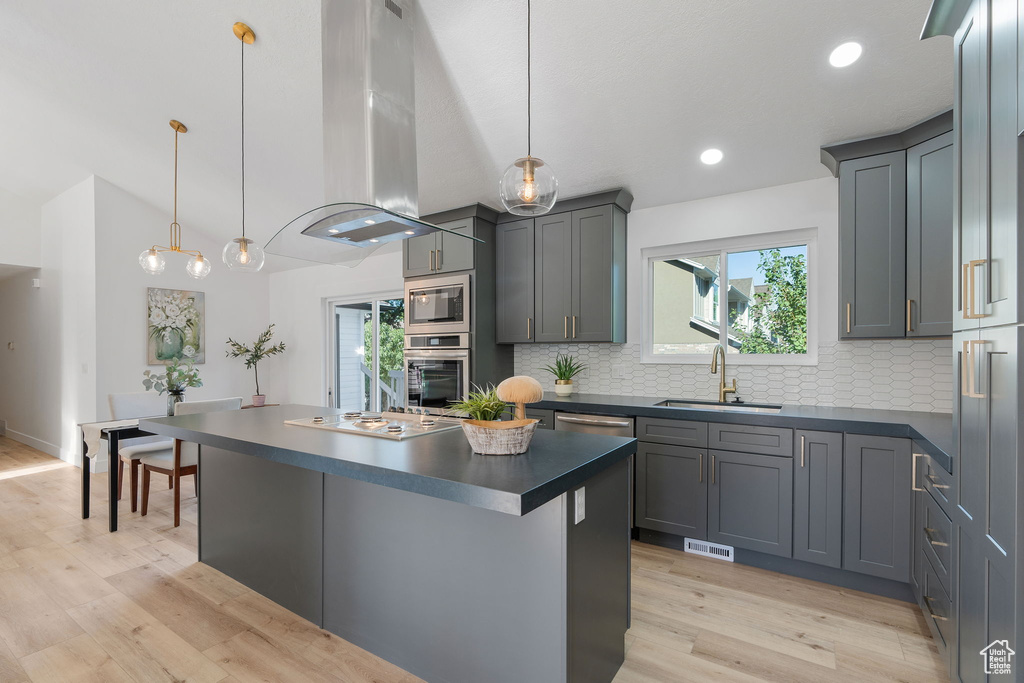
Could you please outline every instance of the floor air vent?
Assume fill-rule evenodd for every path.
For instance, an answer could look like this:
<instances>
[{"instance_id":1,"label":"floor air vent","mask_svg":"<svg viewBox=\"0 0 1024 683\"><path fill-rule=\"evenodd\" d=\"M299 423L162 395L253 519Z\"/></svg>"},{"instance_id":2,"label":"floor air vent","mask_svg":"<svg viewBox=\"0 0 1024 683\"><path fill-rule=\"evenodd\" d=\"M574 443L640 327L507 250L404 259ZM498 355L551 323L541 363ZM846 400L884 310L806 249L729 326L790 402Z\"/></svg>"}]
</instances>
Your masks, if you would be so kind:
<instances>
[{"instance_id":1,"label":"floor air vent","mask_svg":"<svg viewBox=\"0 0 1024 683\"><path fill-rule=\"evenodd\" d=\"M691 553L732 562L734 561L734 547L705 541L703 541L685 538L684 552Z\"/></svg>"}]
</instances>

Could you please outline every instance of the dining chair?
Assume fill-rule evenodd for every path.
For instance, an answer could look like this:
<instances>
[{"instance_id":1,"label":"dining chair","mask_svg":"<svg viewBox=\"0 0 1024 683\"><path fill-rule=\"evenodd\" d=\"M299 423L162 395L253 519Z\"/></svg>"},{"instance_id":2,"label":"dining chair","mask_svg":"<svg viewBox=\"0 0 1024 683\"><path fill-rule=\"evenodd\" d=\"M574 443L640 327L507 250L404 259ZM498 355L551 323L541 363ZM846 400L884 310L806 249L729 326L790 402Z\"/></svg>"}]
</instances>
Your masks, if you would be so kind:
<instances>
[{"instance_id":1,"label":"dining chair","mask_svg":"<svg viewBox=\"0 0 1024 683\"><path fill-rule=\"evenodd\" d=\"M165 451L170 454L173 440L162 436L146 436L122 441L117 455L118 461L118 500L123 497L125 463L129 463L130 479L131 512L135 512L137 508L138 495L137 491L138 481L139 459L145 454ZM138 392L134 393L108 394L108 400L112 419L117 420L145 417L160 416L166 414L166 398L154 392ZM169 484L173 484L173 480L169 479Z\"/></svg>"},{"instance_id":2,"label":"dining chair","mask_svg":"<svg viewBox=\"0 0 1024 683\"><path fill-rule=\"evenodd\" d=\"M198 460L199 450L197 444L174 439L172 448L168 450L143 454L140 459L143 470L141 515L147 516L150 487L150 473L155 472L171 477L174 501L174 527L178 527L180 523L181 477L192 475L194 479L194 489L198 496ZM203 413L207 413L241 409L242 397L229 398L177 403L175 407L175 416Z\"/></svg>"}]
</instances>

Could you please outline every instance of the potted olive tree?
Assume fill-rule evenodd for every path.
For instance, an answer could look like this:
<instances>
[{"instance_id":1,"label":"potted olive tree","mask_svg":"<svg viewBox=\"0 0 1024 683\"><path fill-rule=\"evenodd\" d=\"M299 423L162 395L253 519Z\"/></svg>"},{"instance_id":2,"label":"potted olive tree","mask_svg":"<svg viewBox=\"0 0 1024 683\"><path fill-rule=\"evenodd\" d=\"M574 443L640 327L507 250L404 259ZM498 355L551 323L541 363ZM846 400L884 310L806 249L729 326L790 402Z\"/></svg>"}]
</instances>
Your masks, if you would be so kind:
<instances>
[{"instance_id":1,"label":"potted olive tree","mask_svg":"<svg viewBox=\"0 0 1024 683\"><path fill-rule=\"evenodd\" d=\"M258 376L258 363L268 357L279 354L285 351L286 345L282 342L272 346L268 346L273 336L274 324L270 324L266 330L260 334L256 341L250 346L244 345L230 338L226 342L229 348L225 354L230 358L242 358L246 368L254 370L256 393L252 396L253 406L265 406L266 396L260 392Z\"/></svg>"}]
</instances>

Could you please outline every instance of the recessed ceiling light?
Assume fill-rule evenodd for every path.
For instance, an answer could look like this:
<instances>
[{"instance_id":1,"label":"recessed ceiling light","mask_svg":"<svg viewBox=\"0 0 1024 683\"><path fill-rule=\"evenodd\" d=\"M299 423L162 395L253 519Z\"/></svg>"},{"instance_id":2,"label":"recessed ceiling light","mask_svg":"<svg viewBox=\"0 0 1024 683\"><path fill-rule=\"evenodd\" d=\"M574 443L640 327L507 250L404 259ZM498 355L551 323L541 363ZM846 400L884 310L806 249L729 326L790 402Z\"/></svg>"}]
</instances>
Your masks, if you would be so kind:
<instances>
[{"instance_id":1,"label":"recessed ceiling light","mask_svg":"<svg viewBox=\"0 0 1024 683\"><path fill-rule=\"evenodd\" d=\"M834 67L841 68L851 65L859 59L862 53L862 46L856 42L848 42L840 45L834 49L830 55L829 60L830 64Z\"/></svg>"},{"instance_id":2,"label":"recessed ceiling light","mask_svg":"<svg viewBox=\"0 0 1024 683\"><path fill-rule=\"evenodd\" d=\"M721 150L714 148L710 148L701 153L700 159L704 164L711 165L719 163L723 158L723 153Z\"/></svg>"},{"instance_id":3,"label":"recessed ceiling light","mask_svg":"<svg viewBox=\"0 0 1024 683\"><path fill-rule=\"evenodd\" d=\"M330 229L328 230L329 234L338 234L340 231L337 229Z\"/></svg>"},{"instance_id":4,"label":"recessed ceiling light","mask_svg":"<svg viewBox=\"0 0 1024 683\"><path fill-rule=\"evenodd\" d=\"M377 239L370 239L369 242L373 243L377 243L380 241Z\"/></svg>"},{"instance_id":5,"label":"recessed ceiling light","mask_svg":"<svg viewBox=\"0 0 1024 683\"><path fill-rule=\"evenodd\" d=\"M405 234L410 235L414 235L415 233L416 232L412 230L409 230L405 231Z\"/></svg>"},{"instance_id":6,"label":"recessed ceiling light","mask_svg":"<svg viewBox=\"0 0 1024 683\"><path fill-rule=\"evenodd\" d=\"M366 225L371 225L376 223L377 222L371 219L368 219L364 221Z\"/></svg>"}]
</instances>

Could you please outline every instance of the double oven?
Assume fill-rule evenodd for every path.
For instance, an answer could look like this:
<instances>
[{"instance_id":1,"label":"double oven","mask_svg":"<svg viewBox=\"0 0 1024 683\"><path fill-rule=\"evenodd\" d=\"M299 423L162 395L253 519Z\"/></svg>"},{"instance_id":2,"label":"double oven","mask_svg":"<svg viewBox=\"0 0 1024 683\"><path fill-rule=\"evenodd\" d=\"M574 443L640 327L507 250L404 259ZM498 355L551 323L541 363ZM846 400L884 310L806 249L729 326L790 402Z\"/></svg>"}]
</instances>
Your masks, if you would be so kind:
<instances>
[{"instance_id":1,"label":"double oven","mask_svg":"<svg viewBox=\"0 0 1024 683\"><path fill-rule=\"evenodd\" d=\"M406 408L436 414L447 412L452 402L460 400L469 392L471 384L470 369L471 339L470 274L463 273L450 276L441 276L407 281L405 288L405 322Z\"/></svg>"}]
</instances>

